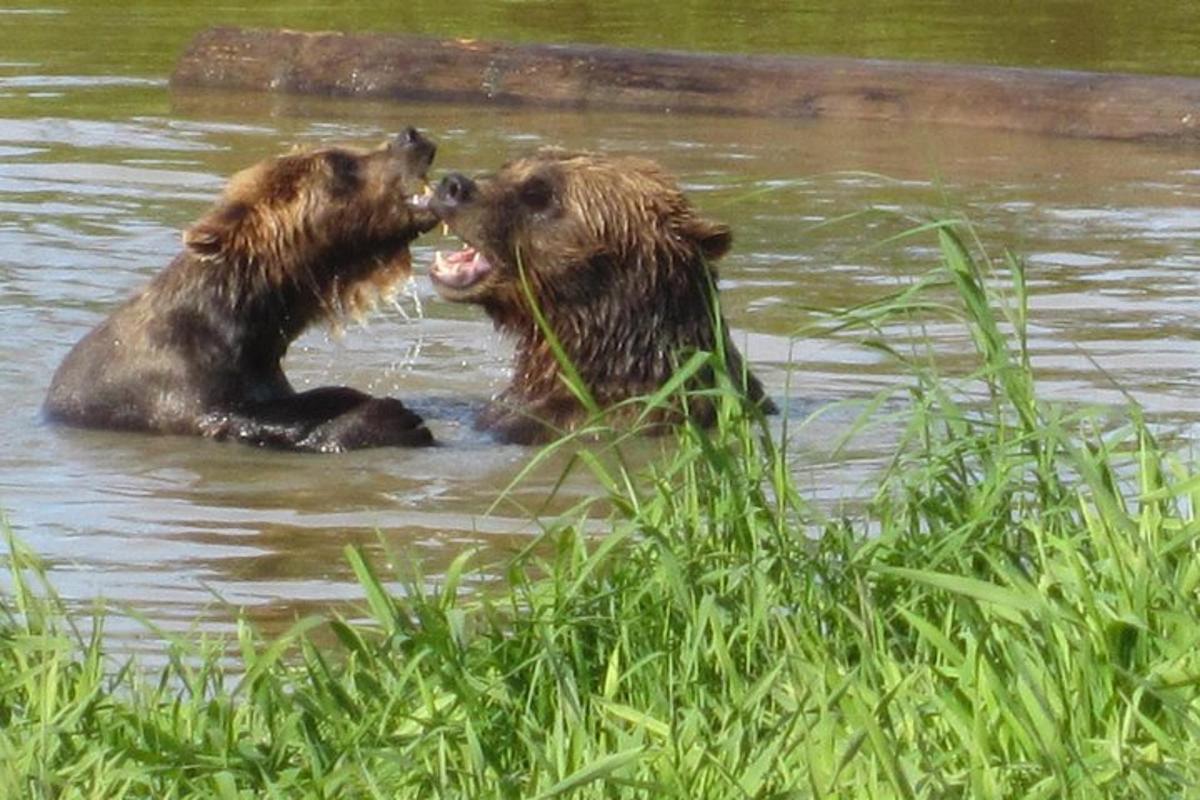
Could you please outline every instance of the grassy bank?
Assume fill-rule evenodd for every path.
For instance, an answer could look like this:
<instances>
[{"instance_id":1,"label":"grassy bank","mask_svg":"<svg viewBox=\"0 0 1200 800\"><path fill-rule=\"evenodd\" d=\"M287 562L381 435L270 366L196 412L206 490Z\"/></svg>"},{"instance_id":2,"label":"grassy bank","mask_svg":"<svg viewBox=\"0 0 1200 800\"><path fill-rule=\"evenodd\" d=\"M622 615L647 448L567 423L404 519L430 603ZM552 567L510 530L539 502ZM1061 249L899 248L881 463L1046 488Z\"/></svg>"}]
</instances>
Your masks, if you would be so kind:
<instances>
[{"instance_id":1,"label":"grassy bank","mask_svg":"<svg viewBox=\"0 0 1200 800\"><path fill-rule=\"evenodd\" d=\"M473 566L464 555L434 591L417 578L392 595L356 551L346 553L362 582L373 625L303 620L291 635L270 643L241 628L242 670L227 675L211 654L180 653L155 677L106 660L99 632L84 638L38 578L33 559L10 542L17 582L0 622L0 797L653 797L704 798L1187 797L1200 785L1200 565L1198 554L1200 480L1162 449L1131 407L1127 424L1114 430L1083 413L1041 403L1024 346L1025 303L1019 263L1006 264L1014 286L1001 304L951 226L935 227L946 263L919 289L844 317L867 328L887 316L952 309L970 330L980 358L972 376L939 376L934 361L903 352L912 374L896 455L861 512L829 520L804 503L778 435L726 394L717 431L683 430L671 455L649 468L626 471L619 457L581 456L608 492L609 534L584 537L572 523L550 530L512 562L493 592L460 598L456 587ZM340 647L316 647L306 635L318 624L329 624Z\"/></svg>"}]
</instances>

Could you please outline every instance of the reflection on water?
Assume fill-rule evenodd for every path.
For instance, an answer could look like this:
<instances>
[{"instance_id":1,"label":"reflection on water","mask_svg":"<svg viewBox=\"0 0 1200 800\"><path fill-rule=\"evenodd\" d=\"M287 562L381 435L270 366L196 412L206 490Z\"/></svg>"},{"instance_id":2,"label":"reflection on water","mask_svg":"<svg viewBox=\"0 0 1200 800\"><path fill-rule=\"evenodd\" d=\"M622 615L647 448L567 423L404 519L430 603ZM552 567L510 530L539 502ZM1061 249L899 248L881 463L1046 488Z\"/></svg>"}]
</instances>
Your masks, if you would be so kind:
<instances>
[{"instance_id":1,"label":"reflection on water","mask_svg":"<svg viewBox=\"0 0 1200 800\"><path fill-rule=\"evenodd\" d=\"M453 4L435 0L357 0L353 3L270 0L221 4L180 3L175 0L125 0L118 6L102 0L66 0L46 9L44 0L16 0L29 9L0 9L0 25L21 34L7 37L0 65L29 66L18 74L50 76L164 76L177 53L198 30L213 25L320 30L370 31L428 36L547 42L582 42L632 47L730 52L836 54L858 57L1199 75L1200 34L1193 3L1140 0L1056 0L1007 4L986 0L848 0L825 3L799 3L786 0L675 0L669 7L637 0L459 0ZM47 78L45 92L63 87Z\"/></svg>"},{"instance_id":2,"label":"reflection on water","mask_svg":"<svg viewBox=\"0 0 1200 800\"><path fill-rule=\"evenodd\" d=\"M93 78L61 78L25 49L0 69L0 296L5 334L0 339L0 438L0 501L17 533L49 561L64 595L83 601L98 595L133 607L169 628L227 626L227 602L272 625L359 595L341 555L346 544L414 553L432 574L467 547L496 558L529 541L531 512L543 508L566 460L551 460L521 482L491 514L484 514L533 454L522 448L496 445L470 431L469 415L505 382L509 349L476 310L440 302L420 277L425 318L411 320L387 310L337 336L312 331L295 345L286 366L298 387L339 382L402 397L424 414L445 446L429 451L377 451L325 458L269 453L209 442L46 428L36 415L50 375L72 343L173 257L181 228L201 214L229 174L296 142L373 142L411 122L428 131L441 145L437 169L483 170L541 143L646 155L677 173L704 212L733 226L736 245L721 267L727 315L772 394L789 404L794 421L841 401L860 400L899 381L894 365L847 339L814 335L815 311L849 305L896 290L931 265L937 255L928 237L879 244L915 223L950 212L969 215L992 253L1011 246L1030 261L1035 364L1049 398L1120 406L1126 389L1166 426L1194 433L1200 420L1196 332L1200 325L1200 167L1189 148L1058 140L948 129L911 129L844 123L689 118L598 113L560 114L444 106L390 106L254 96L169 95L161 78L127 80L119 67ZM856 411L837 404L793 436L794 465L811 498L830 506L859 494L882 452L869 441L831 461L829 447ZM951 358L969 347L960 329L936 323L925 330ZM546 510L566 509L595 488L582 474L569 479ZM445 243L434 232L414 247L418 265ZM646 458L663 443L645 443Z\"/></svg>"}]
</instances>

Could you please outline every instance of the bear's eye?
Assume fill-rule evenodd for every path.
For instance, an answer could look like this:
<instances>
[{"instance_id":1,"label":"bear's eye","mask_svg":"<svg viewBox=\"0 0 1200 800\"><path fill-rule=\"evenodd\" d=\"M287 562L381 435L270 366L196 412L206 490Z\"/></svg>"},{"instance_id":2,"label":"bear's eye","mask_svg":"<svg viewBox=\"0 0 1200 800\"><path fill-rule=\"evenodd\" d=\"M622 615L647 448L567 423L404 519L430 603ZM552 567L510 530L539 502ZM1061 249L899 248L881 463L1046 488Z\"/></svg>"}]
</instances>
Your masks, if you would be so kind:
<instances>
[{"instance_id":1,"label":"bear's eye","mask_svg":"<svg viewBox=\"0 0 1200 800\"><path fill-rule=\"evenodd\" d=\"M324 157L332 177L331 193L336 196L350 193L356 191L359 185L359 161L353 155L335 150L326 153Z\"/></svg>"},{"instance_id":2,"label":"bear's eye","mask_svg":"<svg viewBox=\"0 0 1200 800\"><path fill-rule=\"evenodd\" d=\"M553 196L553 189L549 182L543 178L534 176L526 180L519 188L519 198L522 204L534 211L540 211L549 206Z\"/></svg>"}]
</instances>

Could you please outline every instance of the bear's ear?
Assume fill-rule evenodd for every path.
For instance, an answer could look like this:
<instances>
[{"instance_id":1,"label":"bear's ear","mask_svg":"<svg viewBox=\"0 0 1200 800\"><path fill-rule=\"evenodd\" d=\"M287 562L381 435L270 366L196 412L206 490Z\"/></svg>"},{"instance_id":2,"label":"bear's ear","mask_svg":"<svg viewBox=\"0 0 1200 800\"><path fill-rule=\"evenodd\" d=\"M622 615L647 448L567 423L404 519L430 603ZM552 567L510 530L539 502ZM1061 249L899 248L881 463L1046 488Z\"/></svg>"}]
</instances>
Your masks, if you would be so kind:
<instances>
[{"instance_id":1,"label":"bear's ear","mask_svg":"<svg viewBox=\"0 0 1200 800\"><path fill-rule=\"evenodd\" d=\"M729 227L723 224L711 222L697 217L690 217L685 222L683 226L684 235L698 245L707 261L716 261L726 254L732 245L732 235Z\"/></svg>"},{"instance_id":2,"label":"bear's ear","mask_svg":"<svg viewBox=\"0 0 1200 800\"><path fill-rule=\"evenodd\" d=\"M241 239L241 229L248 215L249 207L242 203L230 203L219 206L184 231L183 240L186 247L201 258L210 259L234 255Z\"/></svg>"}]
</instances>

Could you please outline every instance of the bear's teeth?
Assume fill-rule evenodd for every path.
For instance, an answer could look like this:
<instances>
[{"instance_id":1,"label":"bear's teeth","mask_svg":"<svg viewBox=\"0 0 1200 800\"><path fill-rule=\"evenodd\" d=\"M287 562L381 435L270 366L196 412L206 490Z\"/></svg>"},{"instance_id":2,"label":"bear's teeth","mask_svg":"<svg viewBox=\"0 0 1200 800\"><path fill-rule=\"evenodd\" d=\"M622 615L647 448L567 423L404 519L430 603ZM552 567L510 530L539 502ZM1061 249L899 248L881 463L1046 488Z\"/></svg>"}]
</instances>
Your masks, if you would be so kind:
<instances>
[{"instance_id":1,"label":"bear's teeth","mask_svg":"<svg viewBox=\"0 0 1200 800\"><path fill-rule=\"evenodd\" d=\"M434 196L434 190L432 186L428 181L422 180L422 191L411 195L408 199L408 203L413 206L419 208L428 208Z\"/></svg>"}]
</instances>

